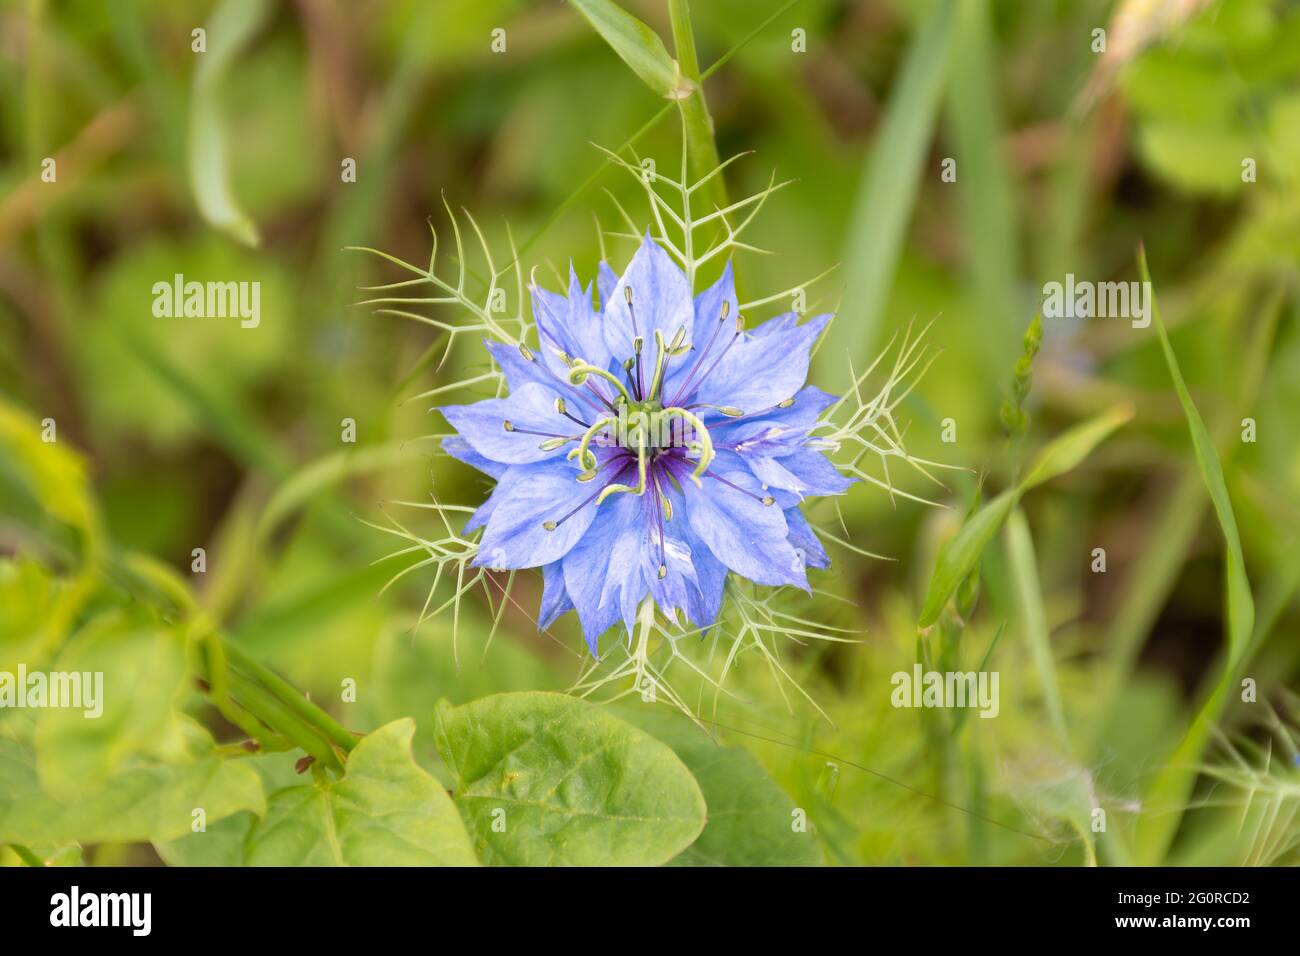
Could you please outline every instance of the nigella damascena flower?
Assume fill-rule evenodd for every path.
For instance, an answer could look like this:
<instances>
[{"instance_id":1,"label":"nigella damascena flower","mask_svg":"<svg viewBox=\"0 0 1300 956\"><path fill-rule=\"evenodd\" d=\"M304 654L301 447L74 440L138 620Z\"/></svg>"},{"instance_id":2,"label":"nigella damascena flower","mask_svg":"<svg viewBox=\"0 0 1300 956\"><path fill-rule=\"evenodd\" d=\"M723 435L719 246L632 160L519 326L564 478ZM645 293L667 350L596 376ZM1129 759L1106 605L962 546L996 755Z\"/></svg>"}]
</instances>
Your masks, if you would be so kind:
<instances>
[{"instance_id":1,"label":"nigella damascena flower","mask_svg":"<svg viewBox=\"0 0 1300 956\"><path fill-rule=\"evenodd\" d=\"M487 343L507 380L509 396L440 409L459 435L444 440L445 451L496 479L496 488L467 524L467 532L483 527L476 564L501 569L543 568L544 582L540 627L575 608L593 655L600 635L620 621L631 631L639 604L648 594L669 617L681 611L700 629L718 617L728 571L763 585L806 586L805 567L825 567L830 561L798 506L806 496L842 493L851 483L809 439L809 430L834 397L805 383L811 348L831 316L799 323L796 313L784 314L746 331L738 306L730 264L716 284L694 297L685 275L648 235L621 278L602 262L598 284L603 311L593 311L590 285L583 289L571 267L567 297L532 286L538 349Z\"/></svg>"}]
</instances>

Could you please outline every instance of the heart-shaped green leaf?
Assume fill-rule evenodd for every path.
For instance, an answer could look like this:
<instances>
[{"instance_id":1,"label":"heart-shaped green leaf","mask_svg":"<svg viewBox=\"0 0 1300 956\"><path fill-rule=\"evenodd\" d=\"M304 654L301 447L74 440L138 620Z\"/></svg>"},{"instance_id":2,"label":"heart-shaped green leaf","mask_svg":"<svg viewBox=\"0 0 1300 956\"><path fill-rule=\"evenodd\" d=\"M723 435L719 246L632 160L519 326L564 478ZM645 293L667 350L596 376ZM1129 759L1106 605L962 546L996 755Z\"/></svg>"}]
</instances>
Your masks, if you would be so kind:
<instances>
[{"instance_id":1,"label":"heart-shaped green leaf","mask_svg":"<svg viewBox=\"0 0 1300 956\"><path fill-rule=\"evenodd\" d=\"M446 792L433 777L415 763L410 749L416 722L407 717L385 725L361 740L348 756L346 776L341 780L287 788L272 794L265 817L255 824L245 843L245 862L250 865L371 866L474 866L477 862L461 819Z\"/></svg>"},{"instance_id":2,"label":"heart-shaped green leaf","mask_svg":"<svg viewBox=\"0 0 1300 956\"><path fill-rule=\"evenodd\" d=\"M693 843L705 826L706 804L695 778L669 747L600 707L560 694L526 692L494 695L455 708L443 701L437 712L435 732L440 753L455 777L454 797L464 816L476 850L485 863L511 865L657 865L667 862Z\"/></svg>"},{"instance_id":3,"label":"heart-shaped green leaf","mask_svg":"<svg viewBox=\"0 0 1300 956\"><path fill-rule=\"evenodd\" d=\"M684 715L661 707L629 706L617 708L618 714L672 748L698 781L707 803L708 824L695 842L671 862L675 866L821 866L824 861L815 831L794 825L797 816L795 804L747 751L712 740Z\"/></svg>"}]
</instances>

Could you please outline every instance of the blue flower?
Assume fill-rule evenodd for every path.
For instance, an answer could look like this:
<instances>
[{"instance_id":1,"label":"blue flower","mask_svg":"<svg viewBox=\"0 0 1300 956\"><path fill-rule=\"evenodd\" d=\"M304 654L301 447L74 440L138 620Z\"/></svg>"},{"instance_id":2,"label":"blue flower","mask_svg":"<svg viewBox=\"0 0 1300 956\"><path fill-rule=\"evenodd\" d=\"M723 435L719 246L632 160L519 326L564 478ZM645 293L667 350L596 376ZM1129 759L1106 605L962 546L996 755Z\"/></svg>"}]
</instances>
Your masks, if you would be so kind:
<instances>
[{"instance_id":1,"label":"blue flower","mask_svg":"<svg viewBox=\"0 0 1300 956\"><path fill-rule=\"evenodd\" d=\"M600 635L621 621L631 631L638 606L648 594L668 616L680 611L700 629L710 626L718 615L728 571L761 584L807 587L805 567L826 567L830 561L798 507L805 496L841 494L851 483L809 439L809 432L834 397L805 384L812 346L831 318L823 315L801 324L792 312L745 331L729 264L716 284L694 297L686 276L648 234L621 278L602 262L598 287L603 311L593 310L590 284L584 289L571 268L567 296L532 287L539 348L486 343L506 378L509 395L440 410L459 435L444 440L446 452L496 479L494 491L467 523L467 533L483 528L476 564L499 569L543 568L544 589L538 623L543 627L575 608L593 655Z\"/></svg>"}]
</instances>

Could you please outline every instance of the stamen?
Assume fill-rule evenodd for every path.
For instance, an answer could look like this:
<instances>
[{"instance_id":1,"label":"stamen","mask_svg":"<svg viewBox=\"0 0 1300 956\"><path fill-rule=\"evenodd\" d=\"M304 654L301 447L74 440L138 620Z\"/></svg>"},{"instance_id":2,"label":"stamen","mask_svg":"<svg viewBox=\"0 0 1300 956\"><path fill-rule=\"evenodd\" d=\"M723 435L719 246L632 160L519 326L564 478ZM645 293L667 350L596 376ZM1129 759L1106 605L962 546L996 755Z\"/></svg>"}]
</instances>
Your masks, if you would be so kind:
<instances>
[{"instance_id":1,"label":"stamen","mask_svg":"<svg viewBox=\"0 0 1300 956\"><path fill-rule=\"evenodd\" d=\"M704 408L715 410L728 417L737 418L745 416L745 412L738 408L731 406L722 406L714 404L713 403L694 403L685 407L689 409Z\"/></svg>"},{"instance_id":2,"label":"stamen","mask_svg":"<svg viewBox=\"0 0 1300 956\"><path fill-rule=\"evenodd\" d=\"M588 423L568 412L566 404L562 397L557 397L555 401L555 410L560 414L579 425L585 429L590 427Z\"/></svg>"},{"instance_id":3,"label":"stamen","mask_svg":"<svg viewBox=\"0 0 1300 956\"><path fill-rule=\"evenodd\" d=\"M640 344L642 340L638 331L633 302L633 294L631 285L625 285L625 298L631 320L636 362L636 378L638 399L644 394Z\"/></svg>"},{"instance_id":4,"label":"stamen","mask_svg":"<svg viewBox=\"0 0 1300 956\"><path fill-rule=\"evenodd\" d=\"M597 499L597 505L612 493L627 492L639 495L644 494L646 488L647 468L646 443L646 423L642 420L637 428L638 445L637 450L637 458L638 482L634 486L610 483L601 490ZM644 413L637 413L637 417L644 419Z\"/></svg>"},{"instance_id":5,"label":"stamen","mask_svg":"<svg viewBox=\"0 0 1300 956\"><path fill-rule=\"evenodd\" d=\"M628 358L622 365L629 389L635 394L637 393L636 384L631 373L635 362L632 358ZM636 397L640 398L639 393Z\"/></svg>"},{"instance_id":6,"label":"stamen","mask_svg":"<svg viewBox=\"0 0 1300 956\"><path fill-rule=\"evenodd\" d=\"M744 330L745 322L743 315L737 315L736 331L718 356L700 378L695 387L698 388L702 386L712 372L720 363L732 346L741 336Z\"/></svg>"},{"instance_id":7,"label":"stamen","mask_svg":"<svg viewBox=\"0 0 1300 956\"><path fill-rule=\"evenodd\" d=\"M537 431L528 429L522 429L518 428L509 420L504 420L503 423L504 430L510 433L515 434L533 435L550 439L562 439L561 444L566 441L579 439L580 435L565 436L558 433Z\"/></svg>"},{"instance_id":8,"label":"stamen","mask_svg":"<svg viewBox=\"0 0 1300 956\"><path fill-rule=\"evenodd\" d=\"M765 506L771 506L775 500L771 495L759 495L741 487L715 473L709 472L705 476L718 481L758 501Z\"/></svg>"},{"instance_id":9,"label":"stamen","mask_svg":"<svg viewBox=\"0 0 1300 956\"><path fill-rule=\"evenodd\" d=\"M657 397L661 386L666 368L668 356L668 350L665 345L663 334L660 330L655 330L655 337L657 348L657 354L655 370L647 399L653 399Z\"/></svg>"},{"instance_id":10,"label":"stamen","mask_svg":"<svg viewBox=\"0 0 1300 956\"><path fill-rule=\"evenodd\" d=\"M533 352L529 349L527 345L521 342L518 347L521 355L526 361L533 362L536 360Z\"/></svg>"},{"instance_id":11,"label":"stamen","mask_svg":"<svg viewBox=\"0 0 1300 956\"><path fill-rule=\"evenodd\" d=\"M730 311L730 301L724 298L720 311L719 319L698 358L671 403L675 405L685 395L702 363L710 351Z\"/></svg>"},{"instance_id":12,"label":"stamen","mask_svg":"<svg viewBox=\"0 0 1300 956\"><path fill-rule=\"evenodd\" d=\"M748 412L742 413L741 418L758 418L774 411L788 408L793 406L796 400L792 397L776 404L753 412ZM696 405L689 405L688 408L699 407Z\"/></svg>"},{"instance_id":13,"label":"stamen","mask_svg":"<svg viewBox=\"0 0 1300 956\"><path fill-rule=\"evenodd\" d=\"M549 520L542 522L542 526L547 532L552 532L570 518L596 499L598 504L605 489L591 494L575 507L557 520ZM622 467L611 479L611 483L621 477L631 466L630 461Z\"/></svg>"},{"instance_id":14,"label":"stamen","mask_svg":"<svg viewBox=\"0 0 1300 956\"><path fill-rule=\"evenodd\" d=\"M584 467L588 472L597 469L598 462L594 454L589 451L589 446L597 431L618 421L613 417L608 416L595 421L581 437L579 447L569 452L568 457L572 458L576 457L580 466Z\"/></svg>"},{"instance_id":15,"label":"stamen","mask_svg":"<svg viewBox=\"0 0 1300 956\"><path fill-rule=\"evenodd\" d=\"M633 403L632 397L615 376L604 369L582 362L577 362L571 369L568 375L568 379L571 384L580 385L587 381L592 374L612 383L629 405ZM611 411L615 410L611 405Z\"/></svg>"},{"instance_id":16,"label":"stamen","mask_svg":"<svg viewBox=\"0 0 1300 956\"><path fill-rule=\"evenodd\" d=\"M695 485L700 486L699 478L707 469L715 456L712 440L707 428L701 420L693 413L684 408L673 406L664 409L662 413L668 421L675 417L679 417L689 425L696 434L696 444L699 448L699 461L694 471L690 476Z\"/></svg>"},{"instance_id":17,"label":"stamen","mask_svg":"<svg viewBox=\"0 0 1300 956\"><path fill-rule=\"evenodd\" d=\"M661 580L665 578L667 573L664 528L663 506L667 504L667 500L660 491L657 473L652 476L656 495L656 510L658 530L660 563L658 570L658 578Z\"/></svg>"}]
</instances>

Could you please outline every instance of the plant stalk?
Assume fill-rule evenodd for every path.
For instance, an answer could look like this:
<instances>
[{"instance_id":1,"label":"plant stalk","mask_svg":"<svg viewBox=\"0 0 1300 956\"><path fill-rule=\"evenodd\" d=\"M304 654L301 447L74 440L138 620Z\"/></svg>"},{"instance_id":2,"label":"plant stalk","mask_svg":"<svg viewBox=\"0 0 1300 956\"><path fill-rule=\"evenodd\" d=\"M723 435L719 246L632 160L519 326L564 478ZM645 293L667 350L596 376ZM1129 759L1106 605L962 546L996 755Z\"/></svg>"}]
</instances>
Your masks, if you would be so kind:
<instances>
[{"instance_id":1,"label":"plant stalk","mask_svg":"<svg viewBox=\"0 0 1300 956\"><path fill-rule=\"evenodd\" d=\"M719 157L714 137L714 128L704 95L703 84L691 23L688 0L669 0L668 4L675 51L682 77L692 85L689 93L678 101L684 127L688 165L693 177L698 181L719 166ZM715 177L705 186L710 202L720 209L729 205L724 178L720 175Z\"/></svg>"}]
</instances>

